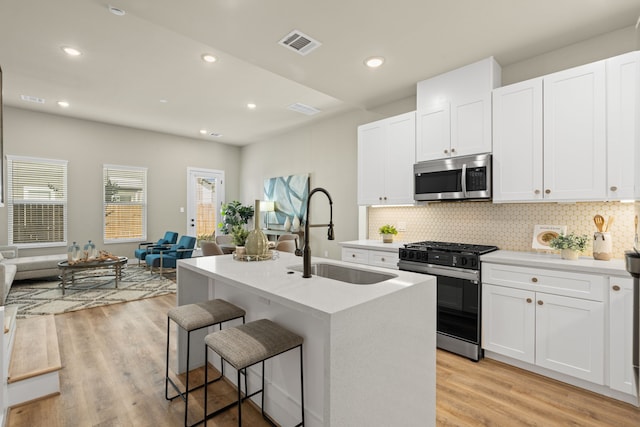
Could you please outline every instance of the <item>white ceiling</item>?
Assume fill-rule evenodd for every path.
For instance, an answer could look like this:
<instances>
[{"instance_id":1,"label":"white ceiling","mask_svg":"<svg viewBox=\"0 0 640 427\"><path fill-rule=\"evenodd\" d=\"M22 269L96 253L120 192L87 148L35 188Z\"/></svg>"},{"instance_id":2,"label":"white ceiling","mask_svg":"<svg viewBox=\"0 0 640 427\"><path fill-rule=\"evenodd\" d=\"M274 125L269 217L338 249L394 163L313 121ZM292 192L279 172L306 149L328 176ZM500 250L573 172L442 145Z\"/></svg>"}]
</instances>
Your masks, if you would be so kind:
<instances>
[{"instance_id":1,"label":"white ceiling","mask_svg":"<svg viewBox=\"0 0 640 427\"><path fill-rule=\"evenodd\" d=\"M640 12L640 0L191 0L115 0L110 4L127 12L123 17L110 14L107 0L0 0L0 65L3 71L5 105L238 145L244 145L352 108L370 108L415 95L415 82L492 55L504 66L598 35L635 24ZM278 45L278 41L295 28L321 42L322 46L305 57ZM286 109L296 101L323 110L310 117ZM378 55L387 58L384 66L376 70L366 69L363 59ZM76 46L84 54L72 59L62 53L61 46ZM44 104L27 103L19 98L22 94L46 99ZM202 53L212 53L220 59L211 65L200 60ZM200 128L224 135L219 138L199 135ZM56 106L58 100L67 100L71 105L67 110ZM257 104L255 111L245 108L249 101Z\"/></svg>"}]
</instances>

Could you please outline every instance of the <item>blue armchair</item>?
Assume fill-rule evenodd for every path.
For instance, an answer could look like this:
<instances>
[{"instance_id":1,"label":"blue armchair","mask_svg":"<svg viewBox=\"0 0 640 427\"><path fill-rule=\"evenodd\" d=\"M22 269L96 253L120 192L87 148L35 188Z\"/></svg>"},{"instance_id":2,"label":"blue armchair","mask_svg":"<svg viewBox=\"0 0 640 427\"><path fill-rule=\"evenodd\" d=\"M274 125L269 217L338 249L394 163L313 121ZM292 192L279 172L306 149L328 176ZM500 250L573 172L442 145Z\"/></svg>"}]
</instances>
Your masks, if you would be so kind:
<instances>
[{"instance_id":1,"label":"blue armchair","mask_svg":"<svg viewBox=\"0 0 640 427\"><path fill-rule=\"evenodd\" d=\"M134 252L134 256L138 259L138 265L140 265L141 261L145 261L147 255L153 253L159 253L159 250L163 248L167 248L168 246L176 243L178 238L178 233L170 231L166 231L164 237L155 242L148 242L140 243L138 247Z\"/></svg>"},{"instance_id":2,"label":"blue armchair","mask_svg":"<svg viewBox=\"0 0 640 427\"><path fill-rule=\"evenodd\" d=\"M196 244L196 238L189 236L182 236L177 244L172 245L168 248L164 249L159 249L159 253L155 254L147 254L145 260L152 273L154 267L159 267L160 271L160 274L163 274L163 268L169 268L176 269L178 260L191 258Z\"/></svg>"}]
</instances>

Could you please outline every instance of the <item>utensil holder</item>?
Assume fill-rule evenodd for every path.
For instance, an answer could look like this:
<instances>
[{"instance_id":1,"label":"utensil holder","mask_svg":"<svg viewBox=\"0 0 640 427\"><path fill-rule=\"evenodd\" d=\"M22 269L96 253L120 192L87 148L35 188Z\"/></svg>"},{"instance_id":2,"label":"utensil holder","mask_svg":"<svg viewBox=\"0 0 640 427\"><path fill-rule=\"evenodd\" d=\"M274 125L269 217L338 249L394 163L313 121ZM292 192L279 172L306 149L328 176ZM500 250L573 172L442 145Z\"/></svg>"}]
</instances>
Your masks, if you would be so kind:
<instances>
[{"instance_id":1,"label":"utensil holder","mask_svg":"<svg viewBox=\"0 0 640 427\"><path fill-rule=\"evenodd\" d=\"M610 260L612 257L612 240L610 232L594 232L593 251L593 258L597 260Z\"/></svg>"}]
</instances>

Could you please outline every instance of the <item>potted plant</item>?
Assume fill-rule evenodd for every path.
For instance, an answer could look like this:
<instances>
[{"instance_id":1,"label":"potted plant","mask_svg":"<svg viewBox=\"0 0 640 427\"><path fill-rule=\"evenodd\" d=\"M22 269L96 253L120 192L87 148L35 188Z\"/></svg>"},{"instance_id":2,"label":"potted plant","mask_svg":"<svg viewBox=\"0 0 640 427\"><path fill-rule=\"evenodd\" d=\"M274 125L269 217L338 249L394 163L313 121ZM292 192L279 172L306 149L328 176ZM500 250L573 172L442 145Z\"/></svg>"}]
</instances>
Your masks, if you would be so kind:
<instances>
[{"instance_id":1,"label":"potted plant","mask_svg":"<svg viewBox=\"0 0 640 427\"><path fill-rule=\"evenodd\" d=\"M249 234L249 231L245 229L243 225L236 225L231 229L232 241L236 246L236 255L244 255L245 250L244 246L247 238Z\"/></svg>"},{"instance_id":2,"label":"potted plant","mask_svg":"<svg viewBox=\"0 0 640 427\"><path fill-rule=\"evenodd\" d=\"M549 242L550 247L561 251L561 257L564 259L574 260L578 259L579 253L585 250L589 240L588 235L577 235L573 233L567 234L560 234Z\"/></svg>"},{"instance_id":3,"label":"potted plant","mask_svg":"<svg viewBox=\"0 0 640 427\"><path fill-rule=\"evenodd\" d=\"M393 235L397 235L398 231L397 230L393 225L385 224L379 228L379 233L382 235L383 243L392 243L393 241Z\"/></svg>"},{"instance_id":4,"label":"potted plant","mask_svg":"<svg viewBox=\"0 0 640 427\"><path fill-rule=\"evenodd\" d=\"M245 226L254 215L254 206L243 206L239 201L235 200L231 202L223 204L221 208L222 220L218 225L218 226L223 234L232 234L232 229L237 225Z\"/></svg>"}]
</instances>

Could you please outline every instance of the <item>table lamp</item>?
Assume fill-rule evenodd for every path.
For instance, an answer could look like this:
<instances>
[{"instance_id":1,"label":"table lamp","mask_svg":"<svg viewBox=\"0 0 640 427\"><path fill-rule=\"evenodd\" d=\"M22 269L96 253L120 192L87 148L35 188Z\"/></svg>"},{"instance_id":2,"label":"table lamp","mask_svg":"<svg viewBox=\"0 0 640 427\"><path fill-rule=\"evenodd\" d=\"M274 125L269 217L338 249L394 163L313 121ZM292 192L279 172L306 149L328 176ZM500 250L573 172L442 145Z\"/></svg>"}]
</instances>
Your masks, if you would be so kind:
<instances>
[{"instance_id":1,"label":"table lamp","mask_svg":"<svg viewBox=\"0 0 640 427\"><path fill-rule=\"evenodd\" d=\"M261 201L260 204L260 211L265 213L265 221L266 229L269 229L269 220L270 212L274 212L275 210L275 203L272 201Z\"/></svg>"}]
</instances>

